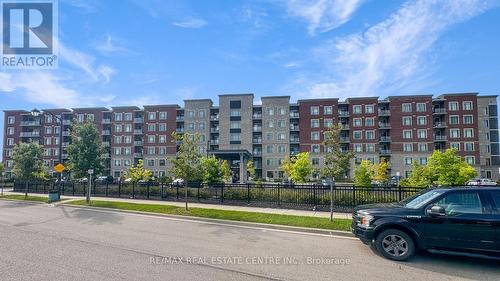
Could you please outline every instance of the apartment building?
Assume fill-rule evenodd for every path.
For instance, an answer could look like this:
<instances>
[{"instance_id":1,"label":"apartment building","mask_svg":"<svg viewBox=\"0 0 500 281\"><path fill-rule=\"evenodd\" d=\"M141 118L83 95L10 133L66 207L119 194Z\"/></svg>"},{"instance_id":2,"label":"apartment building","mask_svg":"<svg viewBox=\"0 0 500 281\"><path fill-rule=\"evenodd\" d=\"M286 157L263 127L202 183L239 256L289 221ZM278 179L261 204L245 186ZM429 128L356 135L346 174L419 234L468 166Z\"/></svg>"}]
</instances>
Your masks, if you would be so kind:
<instances>
[{"instance_id":1,"label":"apartment building","mask_svg":"<svg viewBox=\"0 0 500 281\"><path fill-rule=\"evenodd\" d=\"M184 100L184 106L169 105L126 106L107 108L42 109L42 114L36 116L25 110L5 110L3 158L9 176L13 166L12 153L13 145L19 142L36 141L43 145L45 150L44 159L48 167L58 163L58 153L63 153L63 161L67 159L66 147L71 142L70 131L72 122L92 121L102 134L102 143L106 150L106 173L118 178L132 165L143 158L145 167L158 176L168 175L169 166L168 157L175 157L178 144L173 142L170 134L187 132L200 134L200 152L214 155L230 163L235 180L243 182L247 179L246 161L253 160L259 177L271 180L284 177L280 167L284 158L302 152L310 152L312 164L319 169L324 163L324 149L322 145L325 130L333 124L341 124L341 146L343 151L352 150L355 154L350 172L344 176L351 177L354 166L364 160L376 163L384 159L391 163L391 175L409 176L413 160L424 165L433 151L455 147L468 163L474 166L482 177L499 179L500 157L497 99L496 95L481 96L476 93L458 93L435 96L429 95L391 96L381 99L374 97L350 98L340 102L338 98L306 99L290 103L290 96L265 96L257 104L253 94L220 94L217 106L209 99ZM63 133L63 152L59 151L58 141L61 122Z\"/></svg>"}]
</instances>

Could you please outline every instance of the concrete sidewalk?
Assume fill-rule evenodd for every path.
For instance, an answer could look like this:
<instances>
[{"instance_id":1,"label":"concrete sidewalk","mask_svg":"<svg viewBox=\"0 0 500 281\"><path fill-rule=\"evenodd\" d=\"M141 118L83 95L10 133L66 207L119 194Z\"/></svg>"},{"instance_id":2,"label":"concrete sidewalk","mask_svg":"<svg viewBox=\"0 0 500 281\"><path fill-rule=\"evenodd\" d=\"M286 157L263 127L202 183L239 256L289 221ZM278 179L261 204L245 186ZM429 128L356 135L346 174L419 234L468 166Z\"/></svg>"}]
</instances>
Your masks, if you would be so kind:
<instances>
[{"instance_id":1,"label":"concrete sidewalk","mask_svg":"<svg viewBox=\"0 0 500 281\"><path fill-rule=\"evenodd\" d=\"M304 216L329 218L331 213L320 211L298 210L290 209L266 208L245 206L210 204L196 203L188 202L189 206L195 208L201 208L223 210L253 212L275 214L299 216ZM186 206L184 202L163 201L157 200L147 200L123 198L101 197L91 197L95 200L104 201L122 202L146 204L165 205L182 207ZM334 212L333 216L334 218L351 219L351 213L342 213ZM77 196L65 196L61 196L62 199L77 200L85 199L85 197ZM10 195L8 194L24 195L24 193L11 191L6 189L3 194ZM30 196L41 196L46 197L46 194L29 193ZM67 200L57 204L66 203L69 201Z\"/></svg>"}]
</instances>

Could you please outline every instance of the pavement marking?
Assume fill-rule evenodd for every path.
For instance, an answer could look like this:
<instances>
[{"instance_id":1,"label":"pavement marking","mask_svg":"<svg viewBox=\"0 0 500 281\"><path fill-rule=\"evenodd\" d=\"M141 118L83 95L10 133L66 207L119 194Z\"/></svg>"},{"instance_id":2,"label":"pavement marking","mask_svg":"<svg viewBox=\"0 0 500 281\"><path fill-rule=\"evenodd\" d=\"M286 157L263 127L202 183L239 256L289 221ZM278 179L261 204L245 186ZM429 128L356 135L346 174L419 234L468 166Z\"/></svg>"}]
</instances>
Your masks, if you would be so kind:
<instances>
[{"instance_id":1,"label":"pavement marking","mask_svg":"<svg viewBox=\"0 0 500 281\"><path fill-rule=\"evenodd\" d=\"M354 240L358 240L358 238L338 235L332 234L328 234L314 233L290 230L278 229L267 227L249 226L245 225L231 224L231 222L217 222L197 220L195 216L194 219L186 219L174 217L170 217L167 215L158 214L156 215L151 215L139 213L120 210L105 210L100 208L92 207L83 207L71 205L65 205L62 207L68 207L88 210L97 212L118 214L127 215L125 214L132 215L142 217L152 218L156 218L173 221L190 222L195 222L201 224L205 224L221 226L241 228L259 230L264 231L262 232L270 231L286 233L313 236L326 237L343 239ZM319 230L323 231L322 229Z\"/></svg>"}]
</instances>

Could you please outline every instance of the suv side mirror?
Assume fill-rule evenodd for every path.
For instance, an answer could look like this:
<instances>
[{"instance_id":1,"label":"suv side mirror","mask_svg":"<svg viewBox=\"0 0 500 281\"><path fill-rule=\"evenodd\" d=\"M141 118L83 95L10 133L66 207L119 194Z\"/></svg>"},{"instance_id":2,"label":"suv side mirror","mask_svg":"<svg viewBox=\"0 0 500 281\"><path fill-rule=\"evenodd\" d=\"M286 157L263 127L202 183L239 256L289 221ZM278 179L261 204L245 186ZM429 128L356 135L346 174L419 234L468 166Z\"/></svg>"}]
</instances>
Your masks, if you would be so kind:
<instances>
[{"instance_id":1,"label":"suv side mirror","mask_svg":"<svg viewBox=\"0 0 500 281\"><path fill-rule=\"evenodd\" d=\"M437 205L433 205L428 211L428 213L431 217L435 217L444 216L446 215L445 208L441 206Z\"/></svg>"}]
</instances>

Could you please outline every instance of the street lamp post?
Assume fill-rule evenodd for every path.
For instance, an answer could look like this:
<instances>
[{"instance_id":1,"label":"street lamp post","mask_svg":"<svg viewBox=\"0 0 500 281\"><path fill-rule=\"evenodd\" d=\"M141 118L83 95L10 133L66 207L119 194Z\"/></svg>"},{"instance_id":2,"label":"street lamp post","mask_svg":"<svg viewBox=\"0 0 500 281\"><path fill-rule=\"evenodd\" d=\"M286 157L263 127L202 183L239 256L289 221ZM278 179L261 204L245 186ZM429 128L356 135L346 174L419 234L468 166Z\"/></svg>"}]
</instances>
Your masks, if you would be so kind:
<instances>
[{"instance_id":1,"label":"street lamp post","mask_svg":"<svg viewBox=\"0 0 500 281\"><path fill-rule=\"evenodd\" d=\"M58 164L62 164L63 160L62 158L63 146L63 122L62 118L51 112L45 110L44 112L43 110L43 114L48 114L57 122L55 123L59 125L59 143ZM58 192L61 192L62 188L62 170L58 175ZM31 112L31 116L38 117L42 112L34 108Z\"/></svg>"}]
</instances>

